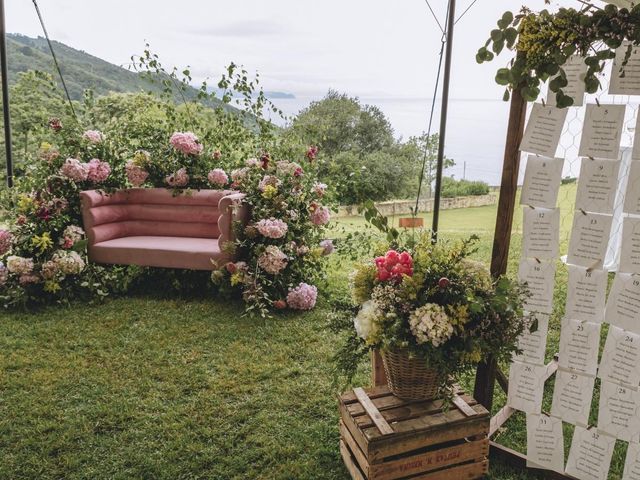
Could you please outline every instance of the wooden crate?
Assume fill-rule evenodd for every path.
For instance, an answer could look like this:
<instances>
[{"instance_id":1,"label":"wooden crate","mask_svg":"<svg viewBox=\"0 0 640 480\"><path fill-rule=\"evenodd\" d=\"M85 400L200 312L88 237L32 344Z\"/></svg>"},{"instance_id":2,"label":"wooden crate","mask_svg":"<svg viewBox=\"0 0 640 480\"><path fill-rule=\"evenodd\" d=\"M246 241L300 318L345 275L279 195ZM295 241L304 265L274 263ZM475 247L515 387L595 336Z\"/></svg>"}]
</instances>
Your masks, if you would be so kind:
<instances>
[{"instance_id":1,"label":"wooden crate","mask_svg":"<svg viewBox=\"0 0 640 480\"><path fill-rule=\"evenodd\" d=\"M340 450L346 466L354 480L392 480L409 478L413 480L468 480L480 478L487 473L489 444L488 436L490 417L489 412L471 397L458 390L448 410L443 410L443 400L412 402L406 402L392 395L385 385L368 389L357 388L340 396Z\"/></svg>"}]
</instances>

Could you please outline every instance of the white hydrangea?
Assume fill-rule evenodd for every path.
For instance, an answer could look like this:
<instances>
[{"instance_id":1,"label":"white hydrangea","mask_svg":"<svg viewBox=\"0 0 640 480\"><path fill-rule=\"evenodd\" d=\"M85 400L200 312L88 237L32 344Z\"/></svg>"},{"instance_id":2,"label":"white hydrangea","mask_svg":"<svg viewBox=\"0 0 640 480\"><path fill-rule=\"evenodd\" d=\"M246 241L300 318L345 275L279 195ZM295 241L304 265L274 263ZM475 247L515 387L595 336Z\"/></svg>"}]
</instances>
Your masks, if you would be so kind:
<instances>
[{"instance_id":1,"label":"white hydrangea","mask_svg":"<svg viewBox=\"0 0 640 480\"><path fill-rule=\"evenodd\" d=\"M359 336L366 341L367 341L377 332L379 327L378 322L381 316L381 313L376 303L376 302L369 300L363 303L360 310L354 319L354 326Z\"/></svg>"},{"instance_id":2,"label":"white hydrangea","mask_svg":"<svg viewBox=\"0 0 640 480\"><path fill-rule=\"evenodd\" d=\"M7 262L6 267L9 272L22 275L23 274L29 274L33 271L34 267L34 263L33 259L12 255L7 258Z\"/></svg>"},{"instance_id":3,"label":"white hydrangea","mask_svg":"<svg viewBox=\"0 0 640 480\"><path fill-rule=\"evenodd\" d=\"M453 327L443 307L439 305L429 303L413 311L410 315L409 320L411 332L415 337L418 344L431 343L434 347L438 347L447 341L453 333Z\"/></svg>"},{"instance_id":4,"label":"white hydrangea","mask_svg":"<svg viewBox=\"0 0 640 480\"><path fill-rule=\"evenodd\" d=\"M59 270L66 275L73 275L81 273L85 267L85 263L81 256L76 251L58 251L53 256L52 261L56 263Z\"/></svg>"}]
</instances>

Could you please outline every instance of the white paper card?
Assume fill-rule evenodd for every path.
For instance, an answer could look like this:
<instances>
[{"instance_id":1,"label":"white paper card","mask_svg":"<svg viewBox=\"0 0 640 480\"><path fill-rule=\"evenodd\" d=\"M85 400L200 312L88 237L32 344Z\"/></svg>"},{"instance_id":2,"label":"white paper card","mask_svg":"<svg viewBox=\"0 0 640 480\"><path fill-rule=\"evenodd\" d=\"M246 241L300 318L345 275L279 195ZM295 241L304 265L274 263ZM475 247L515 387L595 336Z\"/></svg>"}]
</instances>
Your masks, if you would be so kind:
<instances>
[{"instance_id":1,"label":"white paper card","mask_svg":"<svg viewBox=\"0 0 640 480\"><path fill-rule=\"evenodd\" d=\"M605 321L622 329L636 333L640 333L640 276L635 276L631 274L618 272L616 275L607 301L606 308Z\"/></svg>"},{"instance_id":2,"label":"white paper card","mask_svg":"<svg viewBox=\"0 0 640 480\"><path fill-rule=\"evenodd\" d=\"M621 250L619 271L627 273L635 273L640 274L640 218L626 217L623 221L622 245Z\"/></svg>"},{"instance_id":3,"label":"white paper card","mask_svg":"<svg viewBox=\"0 0 640 480\"><path fill-rule=\"evenodd\" d=\"M519 280L526 283L530 294L530 296L526 299L524 307L528 312L551 314L553 309L553 302L554 286L556 267L556 262L537 261L534 259L526 258L521 260L519 271Z\"/></svg>"},{"instance_id":4,"label":"white paper card","mask_svg":"<svg viewBox=\"0 0 640 480\"><path fill-rule=\"evenodd\" d=\"M632 42L625 41L621 46L616 49L616 54L612 66L609 89L609 94L634 95L640 95L640 49L636 46L632 46L631 53L626 65L623 65L628 49Z\"/></svg>"},{"instance_id":5,"label":"white paper card","mask_svg":"<svg viewBox=\"0 0 640 480\"><path fill-rule=\"evenodd\" d=\"M640 215L640 161L632 161L630 167L626 192L623 210L626 213L637 215ZM634 141L634 149L636 144L640 147L640 124L636 128L636 133ZM640 115L638 117L640 120Z\"/></svg>"},{"instance_id":6,"label":"white paper card","mask_svg":"<svg viewBox=\"0 0 640 480\"><path fill-rule=\"evenodd\" d=\"M640 480L640 443L629 443L627 451L623 475L622 480Z\"/></svg>"},{"instance_id":7,"label":"white paper card","mask_svg":"<svg viewBox=\"0 0 640 480\"><path fill-rule=\"evenodd\" d=\"M611 214L613 213L614 205L618 183L618 176L620 165L620 161L605 160L598 159L582 158L575 205L576 210L583 210L589 212Z\"/></svg>"},{"instance_id":8,"label":"white paper card","mask_svg":"<svg viewBox=\"0 0 640 480\"><path fill-rule=\"evenodd\" d=\"M578 155L584 157L602 158L615 160L619 158L619 150L624 121L625 109L625 105L602 104L598 106L594 104L587 104L582 135Z\"/></svg>"},{"instance_id":9,"label":"white paper card","mask_svg":"<svg viewBox=\"0 0 640 480\"><path fill-rule=\"evenodd\" d=\"M523 238L522 257L553 260L558 259L559 251L560 212L559 208L549 209L524 207L523 218Z\"/></svg>"},{"instance_id":10,"label":"white paper card","mask_svg":"<svg viewBox=\"0 0 640 480\"><path fill-rule=\"evenodd\" d=\"M565 311L565 317L573 319L578 319L595 323L601 323L604 319L604 315L606 300L606 292L608 280L608 273L603 270L590 270L584 267L572 265L567 265L568 273L567 296Z\"/></svg>"},{"instance_id":11,"label":"white paper card","mask_svg":"<svg viewBox=\"0 0 640 480\"><path fill-rule=\"evenodd\" d=\"M509 382L509 390L507 400L507 404L514 409L522 411L526 413L540 413L541 411L544 386L546 379L546 366L535 365L518 362L513 362L510 367Z\"/></svg>"},{"instance_id":12,"label":"white paper card","mask_svg":"<svg viewBox=\"0 0 640 480\"><path fill-rule=\"evenodd\" d=\"M626 331L614 326L610 325L598 372L598 377L605 381L627 386L637 389L640 382L640 335Z\"/></svg>"},{"instance_id":13,"label":"white paper card","mask_svg":"<svg viewBox=\"0 0 640 480\"><path fill-rule=\"evenodd\" d=\"M640 393L630 388L605 381L601 382L598 421L598 429L617 438L628 442L633 441L637 442L640 438Z\"/></svg>"},{"instance_id":14,"label":"white paper card","mask_svg":"<svg viewBox=\"0 0 640 480\"><path fill-rule=\"evenodd\" d=\"M567 84L562 90L564 94L574 99L573 106L583 106L584 102L585 84L585 78L588 66L584 63L585 58L577 55L570 56L562 67L565 73ZM556 94L549 89L547 97L547 104L552 105L556 105Z\"/></svg>"},{"instance_id":15,"label":"white paper card","mask_svg":"<svg viewBox=\"0 0 640 480\"><path fill-rule=\"evenodd\" d=\"M580 374L559 369L556 373L552 405L551 411L552 415L559 417L564 421L570 424L587 426L589 418L595 381L595 377Z\"/></svg>"},{"instance_id":16,"label":"white paper card","mask_svg":"<svg viewBox=\"0 0 640 480\"><path fill-rule=\"evenodd\" d=\"M533 155L529 155L527 161L520 201L521 205L528 205L536 207L547 208L551 209L556 207L558 194L561 181L564 162L564 158L557 158L537 157Z\"/></svg>"},{"instance_id":17,"label":"white paper card","mask_svg":"<svg viewBox=\"0 0 640 480\"><path fill-rule=\"evenodd\" d=\"M563 319L561 325L561 331L559 347L559 357L558 364L560 368L568 369L576 372L595 376L597 371L598 363L598 354L600 338L600 324L570 319Z\"/></svg>"},{"instance_id":18,"label":"white paper card","mask_svg":"<svg viewBox=\"0 0 640 480\"><path fill-rule=\"evenodd\" d=\"M542 414L526 414L527 441L527 466L547 469L562 473L564 470L564 449L563 428L561 419Z\"/></svg>"},{"instance_id":19,"label":"white paper card","mask_svg":"<svg viewBox=\"0 0 640 480\"><path fill-rule=\"evenodd\" d=\"M523 352L514 356L513 360L539 365L543 365L545 356L548 332L549 316L545 314L537 313L536 316L537 324L537 328L534 332L530 332L527 328L520 336L518 340L518 349Z\"/></svg>"},{"instance_id":20,"label":"white paper card","mask_svg":"<svg viewBox=\"0 0 640 480\"><path fill-rule=\"evenodd\" d=\"M577 426L574 431L572 442L566 468L566 473L582 480L606 480L607 478L615 443L615 438L598 431L594 428L588 430L583 427Z\"/></svg>"},{"instance_id":21,"label":"white paper card","mask_svg":"<svg viewBox=\"0 0 640 480\"><path fill-rule=\"evenodd\" d=\"M571 264L583 266L589 268L601 268L605 257L608 245L612 222L612 216L601 214L576 211L574 215L573 225L569 247L567 262Z\"/></svg>"},{"instance_id":22,"label":"white paper card","mask_svg":"<svg viewBox=\"0 0 640 480\"><path fill-rule=\"evenodd\" d=\"M560 109L553 106L544 106L536 102L532 108L531 112L520 147L521 151L532 153L548 157L555 157L556 152L568 110L566 108Z\"/></svg>"}]
</instances>

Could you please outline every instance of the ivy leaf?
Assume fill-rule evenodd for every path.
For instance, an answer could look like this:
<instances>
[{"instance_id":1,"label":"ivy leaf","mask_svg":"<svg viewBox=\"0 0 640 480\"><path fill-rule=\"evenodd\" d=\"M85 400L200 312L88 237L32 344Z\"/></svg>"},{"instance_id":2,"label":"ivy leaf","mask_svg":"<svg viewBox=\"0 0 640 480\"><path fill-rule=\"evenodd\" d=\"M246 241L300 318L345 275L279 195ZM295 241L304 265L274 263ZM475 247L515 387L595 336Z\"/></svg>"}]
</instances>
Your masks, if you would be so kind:
<instances>
[{"instance_id":1,"label":"ivy leaf","mask_svg":"<svg viewBox=\"0 0 640 480\"><path fill-rule=\"evenodd\" d=\"M500 68L497 72L495 78L495 80L498 85L502 85L505 86L510 84L511 80L511 73L509 69L505 68Z\"/></svg>"},{"instance_id":2,"label":"ivy leaf","mask_svg":"<svg viewBox=\"0 0 640 480\"><path fill-rule=\"evenodd\" d=\"M502 31L498 29L495 29L490 32L491 39L495 42L493 43L503 40L503 33Z\"/></svg>"},{"instance_id":3,"label":"ivy leaf","mask_svg":"<svg viewBox=\"0 0 640 480\"><path fill-rule=\"evenodd\" d=\"M585 77L585 89L587 93L596 93L600 85L600 82L594 75Z\"/></svg>"},{"instance_id":4,"label":"ivy leaf","mask_svg":"<svg viewBox=\"0 0 640 480\"><path fill-rule=\"evenodd\" d=\"M506 11L501 18L497 23L498 27L503 30L509 26L512 22L514 17L513 18L513 13L509 11Z\"/></svg>"},{"instance_id":5,"label":"ivy leaf","mask_svg":"<svg viewBox=\"0 0 640 480\"><path fill-rule=\"evenodd\" d=\"M494 41L492 48L493 52L497 53L495 54L500 54L504 47L504 40L500 40L498 41Z\"/></svg>"},{"instance_id":6,"label":"ivy leaf","mask_svg":"<svg viewBox=\"0 0 640 480\"><path fill-rule=\"evenodd\" d=\"M556 106L559 108L564 108L572 106L574 104L574 100L571 96L566 95L560 90L556 95Z\"/></svg>"},{"instance_id":7,"label":"ivy leaf","mask_svg":"<svg viewBox=\"0 0 640 480\"><path fill-rule=\"evenodd\" d=\"M516 29L512 27L506 29L504 33L504 37L507 43L507 48L512 49L515 43L518 34Z\"/></svg>"},{"instance_id":8,"label":"ivy leaf","mask_svg":"<svg viewBox=\"0 0 640 480\"><path fill-rule=\"evenodd\" d=\"M509 89L505 89L505 91L503 95L503 101L509 101L510 97L510 94Z\"/></svg>"}]
</instances>

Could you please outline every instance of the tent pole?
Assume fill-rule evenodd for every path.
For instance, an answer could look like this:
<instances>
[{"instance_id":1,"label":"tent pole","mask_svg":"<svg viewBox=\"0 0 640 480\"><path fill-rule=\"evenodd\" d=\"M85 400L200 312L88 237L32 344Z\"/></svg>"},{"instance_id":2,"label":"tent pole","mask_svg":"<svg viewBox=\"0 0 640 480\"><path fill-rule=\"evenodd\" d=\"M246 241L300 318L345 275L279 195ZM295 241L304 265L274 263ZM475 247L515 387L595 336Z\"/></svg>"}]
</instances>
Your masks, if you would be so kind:
<instances>
[{"instance_id":1,"label":"tent pole","mask_svg":"<svg viewBox=\"0 0 640 480\"><path fill-rule=\"evenodd\" d=\"M449 12L447 20L447 27L446 54L444 71L442 97L441 116L439 135L439 144L437 160L433 213L432 232L434 241L437 240L437 236L439 220L441 191L444 159L444 153L448 106L452 52L453 35L455 20L455 0L449 0Z\"/></svg>"},{"instance_id":2,"label":"tent pole","mask_svg":"<svg viewBox=\"0 0 640 480\"><path fill-rule=\"evenodd\" d=\"M0 0L0 70L2 93L3 112L4 122L5 146L7 176L6 181L9 188L13 187L13 161L12 154L11 131L10 119L9 100L8 75L7 58L6 39L5 16L5 9L4 0Z\"/></svg>"}]
</instances>

